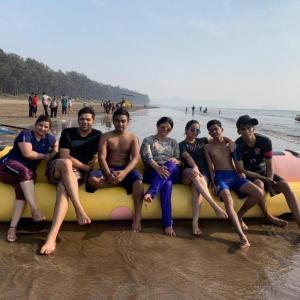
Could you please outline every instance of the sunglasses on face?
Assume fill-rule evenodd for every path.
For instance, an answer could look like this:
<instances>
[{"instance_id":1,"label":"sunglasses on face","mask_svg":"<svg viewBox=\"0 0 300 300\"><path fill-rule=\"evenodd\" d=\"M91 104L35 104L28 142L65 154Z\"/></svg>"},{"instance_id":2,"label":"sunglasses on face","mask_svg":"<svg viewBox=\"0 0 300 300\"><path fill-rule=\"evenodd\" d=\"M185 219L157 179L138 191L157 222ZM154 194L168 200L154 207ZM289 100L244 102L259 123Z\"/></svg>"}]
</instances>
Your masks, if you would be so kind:
<instances>
[{"instance_id":1,"label":"sunglasses on face","mask_svg":"<svg viewBox=\"0 0 300 300\"><path fill-rule=\"evenodd\" d=\"M201 131L199 128L190 128L190 131L193 133L199 134Z\"/></svg>"}]
</instances>

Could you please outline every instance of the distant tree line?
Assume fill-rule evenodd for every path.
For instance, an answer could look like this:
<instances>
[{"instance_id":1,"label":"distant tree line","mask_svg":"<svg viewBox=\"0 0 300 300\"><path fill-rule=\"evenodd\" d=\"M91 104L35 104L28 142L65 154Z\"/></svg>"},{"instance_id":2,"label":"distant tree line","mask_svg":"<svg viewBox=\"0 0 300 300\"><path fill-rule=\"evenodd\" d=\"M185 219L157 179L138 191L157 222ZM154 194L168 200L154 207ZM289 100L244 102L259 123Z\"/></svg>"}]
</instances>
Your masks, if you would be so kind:
<instances>
[{"instance_id":1,"label":"distant tree line","mask_svg":"<svg viewBox=\"0 0 300 300\"><path fill-rule=\"evenodd\" d=\"M16 95L23 94L27 94L33 92L41 93L45 90L48 95L67 95L73 98L92 99L107 99L119 102L123 98L129 99L135 104L149 104L150 101L148 96L137 92L122 88L104 84L89 79L86 75L71 71L70 72L54 71L46 65L30 58L24 59L16 54L6 53L0 48L0 93Z\"/></svg>"}]
</instances>

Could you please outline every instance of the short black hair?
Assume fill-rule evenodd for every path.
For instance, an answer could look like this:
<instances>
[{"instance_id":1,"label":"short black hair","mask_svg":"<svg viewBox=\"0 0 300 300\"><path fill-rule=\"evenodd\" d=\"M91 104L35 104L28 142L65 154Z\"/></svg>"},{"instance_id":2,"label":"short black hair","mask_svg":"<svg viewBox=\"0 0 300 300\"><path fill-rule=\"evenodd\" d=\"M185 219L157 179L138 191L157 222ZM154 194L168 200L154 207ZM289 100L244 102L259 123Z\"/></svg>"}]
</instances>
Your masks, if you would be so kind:
<instances>
[{"instance_id":1,"label":"short black hair","mask_svg":"<svg viewBox=\"0 0 300 300\"><path fill-rule=\"evenodd\" d=\"M44 115L41 115L36 119L35 124L36 125L41 122L48 122L49 124L50 129L52 125L52 123L51 118L49 116L42 114Z\"/></svg>"},{"instance_id":2,"label":"short black hair","mask_svg":"<svg viewBox=\"0 0 300 300\"><path fill-rule=\"evenodd\" d=\"M185 127L185 131L187 131L192 125L197 124L200 126L200 123L196 120L192 120L188 121Z\"/></svg>"},{"instance_id":3,"label":"short black hair","mask_svg":"<svg viewBox=\"0 0 300 300\"><path fill-rule=\"evenodd\" d=\"M173 120L171 118L164 116L165 117L161 117L157 122L156 125L158 128L161 124L165 123L169 123L172 129L173 127Z\"/></svg>"},{"instance_id":4,"label":"short black hair","mask_svg":"<svg viewBox=\"0 0 300 300\"><path fill-rule=\"evenodd\" d=\"M220 127L221 129L222 127L222 125L220 121L215 119L211 120L207 123L207 128L208 130L211 126L216 125Z\"/></svg>"},{"instance_id":5,"label":"short black hair","mask_svg":"<svg viewBox=\"0 0 300 300\"><path fill-rule=\"evenodd\" d=\"M121 115L125 115L129 121L130 116L128 110L124 108L120 107L122 108L119 108L116 110L115 111L113 114L113 118L114 120L116 116Z\"/></svg>"},{"instance_id":6,"label":"short black hair","mask_svg":"<svg viewBox=\"0 0 300 300\"><path fill-rule=\"evenodd\" d=\"M92 115L93 119L95 119L95 112L93 108L91 107L87 107L89 106L81 108L78 112L78 120L79 118L82 114L86 114L87 113Z\"/></svg>"}]
</instances>

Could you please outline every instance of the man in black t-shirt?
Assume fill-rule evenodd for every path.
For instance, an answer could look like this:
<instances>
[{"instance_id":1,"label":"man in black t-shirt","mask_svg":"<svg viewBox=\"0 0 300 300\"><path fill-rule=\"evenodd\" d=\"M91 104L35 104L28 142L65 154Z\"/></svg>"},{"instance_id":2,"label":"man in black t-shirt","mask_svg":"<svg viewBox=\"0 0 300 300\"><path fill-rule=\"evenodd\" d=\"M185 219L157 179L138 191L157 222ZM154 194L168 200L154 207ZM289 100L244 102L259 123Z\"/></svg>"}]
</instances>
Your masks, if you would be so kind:
<instances>
[{"instance_id":1,"label":"man in black t-shirt","mask_svg":"<svg viewBox=\"0 0 300 300\"><path fill-rule=\"evenodd\" d=\"M33 103L34 92L32 92L28 99L28 103L29 107L28 106L29 110L29 117L33 117L33 108L32 101Z\"/></svg>"},{"instance_id":2,"label":"man in black t-shirt","mask_svg":"<svg viewBox=\"0 0 300 300\"><path fill-rule=\"evenodd\" d=\"M300 229L300 212L298 203L295 195L286 181L278 175L274 173L272 161L272 143L269 138L255 132L254 126L258 125L258 120L247 115L244 115L239 117L236 124L238 133L241 135L236 141L236 147L234 155L234 159L239 173L245 173L247 177L262 189L270 193L271 197L282 192L294 216L298 226ZM288 223L281 219L276 218L270 214L267 210L265 202L260 202L258 203L262 210L265 217L272 223L280 227L285 227Z\"/></svg>"},{"instance_id":3,"label":"man in black t-shirt","mask_svg":"<svg viewBox=\"0 0 300 300\"><path fill-rule=\"evenodd\" d=\"M78 185L84 182L85 178L85 173L91 170L97 157L98 143L101 135L100 131L92 128L94 122L95 116L93 109L85 107L78 111L78 120L79 128L68 128L63 131L59 143L59 158L55 159L48 163L46 174L49 182L57 185L57 193L55 209L53 216L52 225L45 244L41 248L40 253L48 255L54 252L56 244L56 238L60 228L68 209L68 199L69 197L75 209L79 225L85 225L92 222L85 212L79 200Z\"/></svg>"}]
</instances>

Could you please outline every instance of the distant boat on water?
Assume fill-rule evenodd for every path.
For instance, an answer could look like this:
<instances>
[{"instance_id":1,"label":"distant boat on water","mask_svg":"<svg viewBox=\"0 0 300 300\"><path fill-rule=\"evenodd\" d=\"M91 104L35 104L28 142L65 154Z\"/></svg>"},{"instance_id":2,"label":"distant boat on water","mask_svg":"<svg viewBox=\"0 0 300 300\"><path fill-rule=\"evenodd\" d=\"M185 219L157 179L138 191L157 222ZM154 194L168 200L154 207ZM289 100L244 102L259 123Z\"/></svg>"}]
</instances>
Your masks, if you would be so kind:
<instances>
[{"instance_id":1,"label":"distant boat on water","mask_svg":"<svg viewBox=\"0 0 300 300\"><path fill-rule=\"evenodd\" d=\"M300 122L300 114L297 114L295 118L296 121Z\"/></svg>"}]
</instances>

